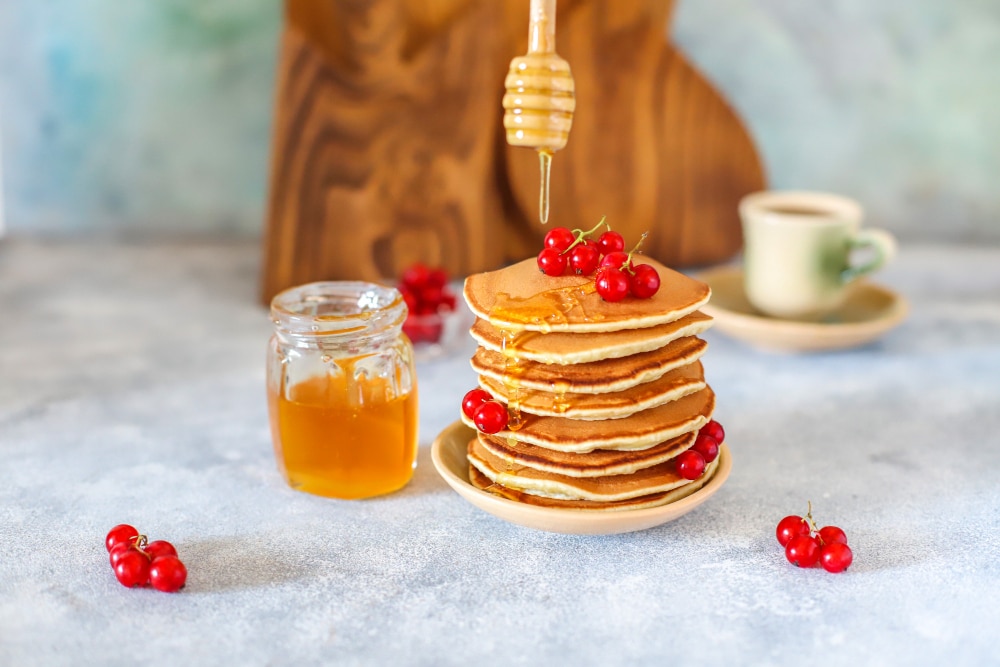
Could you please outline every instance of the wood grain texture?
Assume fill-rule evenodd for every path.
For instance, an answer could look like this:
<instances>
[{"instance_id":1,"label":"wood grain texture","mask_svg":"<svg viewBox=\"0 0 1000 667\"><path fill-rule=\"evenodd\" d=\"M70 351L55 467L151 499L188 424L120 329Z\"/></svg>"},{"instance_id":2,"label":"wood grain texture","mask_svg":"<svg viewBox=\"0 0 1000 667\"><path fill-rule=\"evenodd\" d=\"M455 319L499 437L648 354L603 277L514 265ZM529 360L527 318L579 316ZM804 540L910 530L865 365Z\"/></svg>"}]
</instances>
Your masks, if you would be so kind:
<instances>
[{"instance_id":1,"label":"wood grain texture","mask_svg":"<svg viewBox=\"0 0 1000 667\"><path fill-rule=\"evenodd\" d=\"M280 57L261 295L265 301L285 287L320 279L385 279L416 260L443 266L455 276L489 269L536 252L544 228L538 222L538 161L534 150L509 148L503 140L502 111L503 79L511 58L526 51L528 0L506 0L502 3L473 0L288 0ZM735 204L744 193L765 187L762 167L744 127L723 99L665 39L664 26L674 5L671 0L560 0L556 49L572 66L577 88L577 109L568 147L554 156L551 225L590 226L604 214L629 240L651 230L646 250L661 261L679 267L731 258L741 243Z\"/></svg>"}]
</instances>

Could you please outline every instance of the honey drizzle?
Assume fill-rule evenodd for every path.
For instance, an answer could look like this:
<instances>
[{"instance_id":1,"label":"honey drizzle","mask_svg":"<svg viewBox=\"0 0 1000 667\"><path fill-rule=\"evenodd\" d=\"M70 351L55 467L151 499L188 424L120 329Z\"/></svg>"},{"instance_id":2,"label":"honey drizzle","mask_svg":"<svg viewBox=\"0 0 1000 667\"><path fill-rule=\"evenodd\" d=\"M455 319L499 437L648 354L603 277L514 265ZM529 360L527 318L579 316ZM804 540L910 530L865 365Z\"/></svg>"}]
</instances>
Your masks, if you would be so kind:
<instances>
[{"instance_id":1,"label":"honey drizzle","mask_svg":"<svg viewBox=\"0 0 1000 667\"><path fill-rule=\"evenodd\" d=\"M551 167L553 152L547 149L538 149L540 165L539 217L541 224L546 225L549 219L550 199L550 181Z\"/></svg>"},{"instance_id":2,"label":"honey drizzle","mask_svg":"<svg viewBox=\"0 0 1000 667\"><path fill-rule=\"evenodd\" d=\"M595 322L603 320L604 316L598 313L588 311L585 298L596 293L596 285L591 279L581 284L547 290L528 297L515 297L503 292L497 293L495 302L490 311L489 320L515 323L524 326L538 326L544 332L551 331L553 325L568 324L571 318L577 322Z\"/></svg>"}]
</instances>

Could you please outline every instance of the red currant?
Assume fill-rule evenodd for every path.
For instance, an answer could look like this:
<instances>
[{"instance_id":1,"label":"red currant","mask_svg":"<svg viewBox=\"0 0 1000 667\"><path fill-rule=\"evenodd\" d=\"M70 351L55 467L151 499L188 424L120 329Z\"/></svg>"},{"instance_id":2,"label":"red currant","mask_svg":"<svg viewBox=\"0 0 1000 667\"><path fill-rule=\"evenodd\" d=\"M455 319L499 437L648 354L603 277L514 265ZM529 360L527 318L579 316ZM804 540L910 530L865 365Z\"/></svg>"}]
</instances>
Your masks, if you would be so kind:
<instances>
[{"instance_id":1,"label":"red currant","mask_svg":"<svg viewBox=\"0 0 1000 667\"><path fill-rule=\"evenodd\" d=\"M624 251L625 243L623 236L617 232L609 230L603 233L597 241L601 254L606 255L616 252Z\"/></svg>"},{"instance_id":2,"label":"red currant","mask_svg":"<svg viewBox=\"0 0 1000 667\"><path fill-rule=\"evenodd\" d=\"M624 272L616 268L605 266L598 270L595 279L596 290L603 300L609 302L616 302L622 300L628 294L629 288L629 283L628 278Z\"/></svg>"},{"instance_id":3,"label":"red currant","mask_svg":"<svg viewBox=\"0 0 1000 667\"><path fill-rule=\"evenodd\" d=\"M405 285L416 290L423 288L427 284L430 277L430 270L424 265L420 263L415 263L404 271L401 278L401 282Z\"/></svg>"},{"instance_id":4,"label":"red currant","mask_svg":"<svg viewBox=\"0 0 1000 667\"><path fill-rule=\"evenodd\" d=\"M164 555L154 559L149 567L148 574L149 581L153 588L165 592L176 592L185 585L187 573L186 568L180 559L173 555Z\"/></svg>"},{"instance_id":5,"label":"red currant","mask_svg":"<svg viewBox=\"0 0 1000 667\"><path fill-rule=\"evenodd\" d=\"M714 438L704 433L699 433L696 438L695 442L692 449L702 455L706 463L710 463L716 459L719 453L719 444Z\"/></svg>"},{"instance_id":6,"label":"red currant","mask_svg":"<svg viewBox=\"0 0 1000 667\"><path fill-rule=\"evenodd\" d=\"M540 271L549 276L555 277L560 276L564 273L567 266L567 257L554 248L547 247L540 252L537 258L537 264Z\"/></svg>"},{"instance_id":7,"label":"red currant","mask_svg":"<svg viewBox=\"0 0 1000 667\"><path fill-rule=\"evenodd\" d=\"M442 268L436 268L429 271L426 281L427 286L443 288L448 283L448 273Z\"/></svg>"},{"instance_id":8,"label":"red currant","mask_svg":"<svg viewBox=\"0 0 1000 667\"><path fill-rule=\"evenodd\" d=\"M440 304L442 308L450 312L455 310L457 301L455 295L450 292L446 292L442 295L442 299Z\"/></svg>"},{"instance_id":9,"label":"red currant","mask_svg":"<svg viewBox=\"0 0 1000 667\"><path fill-rule=\"evenodd\" d=\"M820 554L820 548L815 538L807 534L805 535L797 535L790 540L785 547L786 557L790 563L802 568L811 567L818 561Z\"/></svg>"},{"instance_id":10,"label":"red currant","mask_svg":"<svg viewBox=\"0 0 1000 667\"><path fill-rule=\"evenodd\" d=\"M590 275L597 269L600 259L600 254L594 247L588 244L581 244L576 246L570 251L569 258L569 265L577 275Z\"/></svg>"},{"instance_id":11,"label":"red currant","mask_svg":"<svg viewBox=\"0 0 1000 667\"><path fill-rule=\"evenodd\" d=\"M492 396L486 391L480 388L476 388L467 392L463 398L462 405L463 412L469 419L473 419L476 412L480 406L487 401L492 400Z\"/></svg>"},{"instance_id":12,"label":"red currant","mask_svg":"<svg viewBox=\"0 0 1000 667\"><path fill-rule=\"evenodd\" d=\"M834 526L825 526L818 531L818 533L820 540L823 545L829 545L837 543L847 544L847 540L846 535L841 528Z\"/></svg>"},{"instance_id":13,"label":"red currant","mask_svg":"<svg viewBox=\"0 0 1000 667\"><path fill-rule=\"evenodd\" d=\"M119 524L112 528L106 536L106 549L110 552L114 546L120 542L127 542L131 543L139 534L137 529L130 525L126 524Z\"/></svg>"},{"instance_id":14,"label":"red currant","mask_svg":"<svg viewBox=\"0 0 1000 667\"><path fill-rule=\"evenodd\" d=\"M157 540L147 544L144 550L145 550L150 559L154 560L161 556L177 556L177 552L173 545L170 542L162 540Z\"/></svg>"},{"instance_id":15,"label":"red currant","mask_svg":"<svg viewBox=\"0 0 1000 667\"><path fill-rule=\"evenodd\" d=\"M608 266L619 269L626 268L631 271L634 267L629 257L625 252L618 251L607 254L603 257L600 263L600 267Z\"/></svg>"},{"instance_id":16,"label":"red currant","mask_svg":"<svg viewBox=\"0 0 1000 667\"><path fill-rule=\"evenodd\" d=\"M801 536L808 536L810 533L810 527L807 521L800 516L792 515L784 518L777 524L776 534L777 540L782 547L786 546L794 537Z\"/></svg>"},{"instance_id":17,"label":"red currant","mask_svg":"<svg viewBox=\"0 0 1000 667\"><path fill-rule=\"evenodd\" d=\"M150 560L146 555L136 550L131 550L122 555L114 567L115 574L119 582L126 587L133 587L146 585L149 580Z\"/></svg>"},{"instance_id":18,"label":"red currant","mask_svg":"<svg viewBox=\"0 0 1000 667\"><path fill-rule=\"evenodd\" d=\"M565 252L575 240L574 234L568 229L564 227L557 227L550 230L545 236L543 242L544 247L554 249L560 253Z\"/></svg>"},{"instance_id":19,"label":"red currant","mask_svg":"<svg viewBox=\"0 0 1000 667\"><path fill-rule=\"evenodd\" d=\"M724 442L725 437L725 433L723 428L719 422L715 420L710 420L706 425L702 427L701 431L711 436L720 444Z\"/></svg>"},{"instance_id":20,"label":"red currant","mask_svg":"<svg viewBox=\"0 0 1000 667\"><path fill-rule=\"evenodd\" d=\"M474 413L473 420L478 430L487 434L493 434L502 430L507 426L508 420L508 415L506 407L498 401L491 400L482 404Z\"/></svg>"},{"instance_id":21,"label":"red currant","mask_svg":"<svg viewBox=\"0 0 1000 667\"><path fill-rule=\"evenodd\" d=\"M853 553L846 543L834 542L826 545L822 547L819 560L822 566L826 571L833 573L841 572L847 569L853 563Z\"/></svg>"},{"instance_id":22,"label":"red currant","mask_svg":"<svg viewBox=\"0 0 1000 667\"><path fill-rule=\"evenodd\" d=\"M129 551L138 551L130 542L118 542L112 549L110 553L110 563L113 568L117 565L118 561Z\"/></svg>"},{"instance_id":23,"label":"red currant","mask_svg":"<svg viewBox=\"0 0 1000 667\"><path fill-rule=\"evenodd\" d=\"M640 264L635 267L630 278L630 290L632 294L638 298L647 299L655 295L660 286L660 278L658 273L655 268L647 264Z\"/></svg>"},{"instance_id":24,"label":"red currant","mask_svg":"<svg viewBox=\"0 0 1000 667\"><path fill-rule=\"evenodd\" d=\"M677 456L675 460L676 469L678 474L685 479L690 480L694 480L700 477L704 472L706 464L705 458L698 452L692 449L688 449Z\"/></svg>"}]
</instances>

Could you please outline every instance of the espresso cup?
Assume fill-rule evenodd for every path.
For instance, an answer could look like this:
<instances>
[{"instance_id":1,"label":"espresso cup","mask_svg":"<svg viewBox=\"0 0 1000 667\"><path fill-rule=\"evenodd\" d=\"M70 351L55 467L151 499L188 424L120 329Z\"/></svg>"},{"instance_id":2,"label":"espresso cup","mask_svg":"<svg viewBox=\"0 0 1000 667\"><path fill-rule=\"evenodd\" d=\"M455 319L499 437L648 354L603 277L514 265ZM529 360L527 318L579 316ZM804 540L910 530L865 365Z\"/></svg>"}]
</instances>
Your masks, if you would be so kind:
<instances>
[{"instance_id":1,"label":"espresso cup","mask_svg":"<svg viewBox=\"0 0 1000 667\"><path fill-rule=\"evenodd\" d=\"M763 313L776 318L813 321L820 319L842 305L849 283L879 269L895 255L896 243L892 235L880 229L860 229L864 210L855 200L833 194L789 191L765 191L744 196L739 206L744 238L744 286L747 298L754 307ZM852 264L852 250L868 249L872 257L864 263Z\"/></svg>"}]
</instances>

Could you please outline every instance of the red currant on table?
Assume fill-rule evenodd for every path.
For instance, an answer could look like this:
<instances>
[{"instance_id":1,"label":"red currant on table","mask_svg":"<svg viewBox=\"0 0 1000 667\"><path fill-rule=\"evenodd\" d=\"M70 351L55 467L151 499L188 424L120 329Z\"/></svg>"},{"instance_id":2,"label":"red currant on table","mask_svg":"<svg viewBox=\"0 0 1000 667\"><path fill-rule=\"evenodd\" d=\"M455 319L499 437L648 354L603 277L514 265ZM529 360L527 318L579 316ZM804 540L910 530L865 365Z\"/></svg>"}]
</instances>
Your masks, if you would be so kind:
<instances>
[{"instance_id":1,"label":"red currant on table","mask_svg":"<svg viewBox=\"0 0 1000 667\"><path fill-rule=\"evenodd\" d=\"M131 543L139 534L137 529L130 525L126 524L119 524L112 528L108 533L106 537L106 549L110 552L117 543L124 542Z\"/></svg>"},{"instance_id":2,"label":"red currant on table","mask_svg":"<svg viewBox=\"0 0 1000 667\"><path fill-rule=\"evenodd\" d=\"M115 576L121 584L128 587L144 586L149 581L150 559L144 554L136 550L129 550L119 558L117 563L114 567Z\"/></svg>"},{"instance_id":3,"label":"red currant on table","mask_svg":"<svg viewBox=\"0 0 1000 667\"><path fill-rule=\"evenodd\" d=\"M719 444L714 438L704 433L699 433L692 448L695 451L701 454L707 463L710 463L718 457L719 451Z\"/></svg>"},{"instance_id":4,"label":"red currant on table","mask_svg":"<svg viewBox=\"0 0 1000 667\"><path fill-rule=\"evenodd\" d=\"M426 285L429 287L443 288L448 282L448 274L444 269L439 267L429 271L426 281Z\"/></svg>"},{"instance_id":5,"label":"red currant on table","mask_svg":"<svg viewBox=\"0 0 1000 667\"><path fill-rule=\"evenodd\" d=\"M808 536L810 533L810 527L808 522L800 516L794 515L784 517L777 525L776 534L777 540L782 547L786 546L790 542L792 538L803 535Z\"/></svg>"},{"instance_id":6,"label":"red currant on table","mask_svg":"<svg viewBox=\"0 0 1000 667\"><path fill-rule=\"evenodd\" d=\"M463 412L469 419L473 419L476 412L480 406L487 401L492 400L492 396L486 391L480 388L476 388L467 392L463 398L462 405Z\"/></svg>"},{"instance_id":7,"label":"red currant on table","mask_svg":"<svg viewBox=\"0 0 1000 667\"><path fill-rule=\"evenodd\" d=\"M138 551L130 542L118 542L112 549L109 554L111 566L114 568L122 557L127 553L131 551Z\"/></svg>"},{"instance_id":8,"label":"red currant on table","mask_svg":"<svg viewBox=\"0 0 1000 667\"><path fill-rule=\"evenodd\" d=\"M816 564L820 556L820 547L815 538L807 534L805 535L797 535L790 540L785 547L786 557L790 563L802 568L811 567Z\"/></svg>"},{"instance_id":9,"label":"red currant on table","mask_svg":"<svg viewBox=\"0 0 1000 667\"><path fill-rule=\"evenodd\" d=\"M549 276L555 277L560 276L564 273L567 266L567 256L560 254L559 250L549 247L547 247L540 252L537 258L537 264L541 272Z\"/></svg>"},{"instance_id":10,"label":"red currant on table","mask_svg":"<svg viewBox=\"0 0 1000 667\"><path fill-rule=\"evenodd\" d=\"M424 287L428 282L431 272L426 266L420 263L415 263L406 269L401 276L401 280L403 284L416 290Z\"/></svg>"},{"instance_id":11,"label":"red currant on table","mask_svg":"<svg viewBox=\"0 0 1000 667\"><path fill-rule=\"evenodd\" d=\"M825 526L818 531L818 533L820 540L823 545L828 545L838 543L847 544L847 540L845 532L840 528L836 526Z\"/></svg>"},{"instance_id":12,"label":"red currant on table","mask_svg":"<svg viewBox=\"0 0 1000 667\"><path fill-rule=\"evenodd\" d=\"M638 298L646 299L651 297L656 294L660 286L660 278L658 273L655 268L647 264L641 264L634 267L633 272L630 278L630 290L632 294Z\"/></svg>"},{"instance_id":13,"label":"red currant on table","mask_svg":"<svg viewBox=\"0 0 1000 667\"><path fill-rule=\"evenodd\" d=\"M149 567L148 575L149 581L153 588L165 592L176 592L185 585L187 573L185 566L176 555L165 555L154 558Z\"/></svg>"},{"instance_id":14,"label":"red currant on table","mask_svg":"<svg viewBox=\"0 0 1000 667\"><path fill-rule=\"evenodd\" d=\"M675 465L678 474L685 479L690 480L694 480L700 477L704 472L706 466L706 462L703 456L698 452L692 449L688 449L677 456Z\"/></svg>"},{"instance_id":15,"label":"red currant on table","mask_svg":"<svg viewBox=\"0 0 1000 667\"><path fill-rule=\"evenodd\" d=\"M575 246L570 252L569 257L569 265L577 275L590 275L597 269L600 259L599 251L588 243Z\"/></svg>"},{"instance_id":16,"label":"red currant on table","mask_svg":"<svg viewBox=\"0 0 1000 667\"><path fill-rule=\"evenodd\" d=\"M624 250L625 242L621 234L610 230L603 233L598 239L597 244L600 250L601 254L606 255L615 252L620 252Z\"/></svg>"},{"instance_id":17,"label":"red currant on table","mask_svg":"<svg viewBox=\"0 0 1000 667\"><path fill-rule=\"evenodd\" d=\"M622 270L609 266L604 266L598 270L595 279L596 290L603 300L610 302L616 302L625 298L629 291L629 281L627 276Z\"/></svg>"},{"instance_id":18,"label":"red currant on table","mask_svg":"<svg viewBox=\"0 0 1000 667\"><path fill-rule=\"evenodd\" d=\"M720 444L724 442L725 437L725 433L723 428L719 422L715 420L711 420L701 428L701 432L705 433L715 439Z\"/></svg>"},{"instance_id":19,"label":"red currant on table","mask_svg":"<svg viewBox=\"0 0 1000 667\"><path fill-rule=\"evenodd\" d=\"M478 430L487 434L492 434L497 433L505 428L508 423L508 415L506 406L495 400L491 400L482 404L474 413L473 420Z\"/></svg>"},{"instance_id":20,"label":"red currant on table","mask_svg":"<svg viewBox=\"0 0 1000 667\"><path fill-rule=\"evenodd\" d=\"M561 253L567 250L574 241L575 237L572 231L564 227L557 227L550 230L544 237L543 244L545 248L551 248Z\"/></svg>"},{"instance_id":21,"label":"red currant on table","mask_svg":"<svg viewBox=\"0 0 1000 667\"><path fill-rule=\"evenodd\" d=\"M821 548L820 557L820 562L823 568L829 572L834 573L841 572L847 569L853 561L853 555L851 550L846 543L836 542L826 544Z\"/></svg>"},{"instance_id":22,"label":"red currant on table","mask_svg":"<svg viewBox=\"0 0 1000 667\"><path fill-rule=\"evenodd\" d=\"M173 545L170 542L162 540L157 540L147 544L144 550L148 555L150 559L154 560L159 557L164 556L177 556L177 552Z\"/></svg>"}]
</instances>

